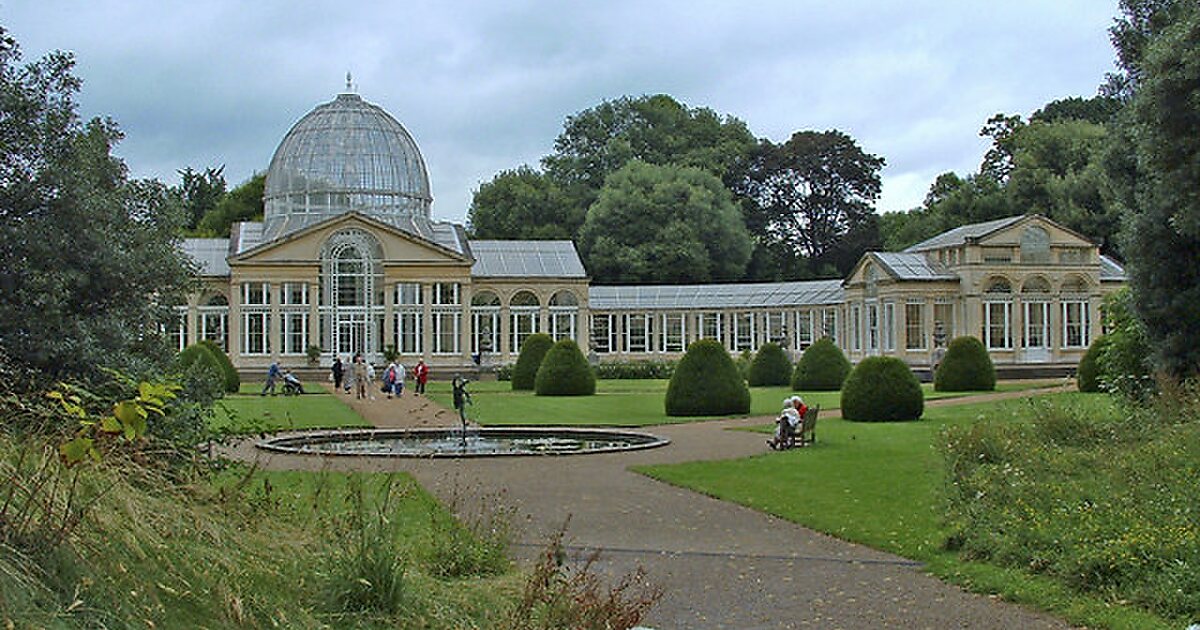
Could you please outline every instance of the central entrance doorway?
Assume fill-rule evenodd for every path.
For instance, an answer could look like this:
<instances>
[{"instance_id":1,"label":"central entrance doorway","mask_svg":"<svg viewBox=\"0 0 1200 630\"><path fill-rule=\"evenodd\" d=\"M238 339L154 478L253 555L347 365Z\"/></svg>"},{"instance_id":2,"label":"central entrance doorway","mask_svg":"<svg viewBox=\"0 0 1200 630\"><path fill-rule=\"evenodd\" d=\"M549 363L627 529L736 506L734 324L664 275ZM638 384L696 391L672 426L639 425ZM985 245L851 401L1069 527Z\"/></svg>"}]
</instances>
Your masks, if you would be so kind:
<instances>
[{"instance_id":1,"label":"central entrance doorway","mask_svg":"<svg viewBox=\"0 0 1200 630\"><path fill-rule=\"evenodd\" d=\"M381 270L381 247L374 237L362 230L352 228L337 232L330 237L322 251L322 286L320 307L323 334L322 347L326 353L336 353L344 358L361 353L369 362L378 363L382 358L383 282Z\"/></svg>"}]
</instances>

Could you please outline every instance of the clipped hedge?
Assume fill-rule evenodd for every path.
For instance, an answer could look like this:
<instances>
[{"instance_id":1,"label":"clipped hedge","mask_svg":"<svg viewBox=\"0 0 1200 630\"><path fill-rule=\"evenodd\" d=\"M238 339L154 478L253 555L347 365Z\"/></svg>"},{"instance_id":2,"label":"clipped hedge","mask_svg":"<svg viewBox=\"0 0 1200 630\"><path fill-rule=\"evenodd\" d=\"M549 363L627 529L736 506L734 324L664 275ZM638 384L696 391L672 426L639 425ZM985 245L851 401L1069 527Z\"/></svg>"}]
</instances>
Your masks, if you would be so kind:
<instances>
[{"instance_id":1,"label":"clipped hedge","mask_svg":"<svg viewBox=\"0 0 1200 630\"><path fill-rule=\"evenodd\" d=\"M224 390L226 386L226 380L221 362L208 347L198 343L186 347L175 356L174 363L174 369L180 374L185 374L197 364L207 367L215 381L213 385L217 390Z\"/></svg>"},{"instance_id":2,"label":"clipped hedge","mask_svg":"<svg viewBox=\"0 0 1200 630\"><path fill-rule=\"evenodd\" d=\"M598 379L625 379L629 380L646 379L669 379L674 372L677 361L616 361L601 363L593 367Z\"/></svg>"},{"instance_id":3,"label":"clipped hedge","mask_svg":"<svg viewBox=\"0 0 1200 630\"><path fill-rule=\"evenodd\" d=\"M778 344L770 342L760 347L749 367L747 381L750 386L789 386L792 377L793 367L791 362L783 348Z\"/></svg>"},{"instance_id":4,"label":"clipped hedge","mask_svg":"<svg viewBox=\"0 0 1200 630\"><path fill-rule=\"evenodd\" d=\"M583 396L595 394L596 386L595 375L579 347L573 340L563 339L554 344L546 353L537 372L535 380L535 393L540 396Z\"/></svg>"},{"instance_id":5,"label":"clipped hedge","mask_svg":"<svg viewBox=\"0 0 1200 630\"><path fill-rule=\"evenodd\" d=\"M995 389L995 369L988 353L979 339L971 336L962 336L951 341L943 358L935 373L934 382L934 391L989 391Z\"/></svg>"},{"instance_id":6,"label":"clipped hedge","mask_svg":"<svg viewBox=\"0 0 1200 630\"><path fill-rule=\"evenodd\" d=\"M205 339L198 342L198 344L208 348L221 365L222 374L224 379L224 388L227 393L237 393L240 388L240 377L237 371L229 357L220 347L215 341Z\"/></svg>"},{"instance_id":7,"label":"clipped hedge","mask_svg":"<svg viewBox=\"0 0 1200 630\"><path fill-rule=\"evenodd\" d=\"M923 392L916 377L902 360L892 357L870 357L859 363L845 380L841 394L841 414L845 420L871 422L917 420L923 415L924 401Z\"/></svg>"},{"instance_id":8,"label":"clipped hedge","mask_svg":"<svg viewBox=\"0 0 1200 630\"><path fill-rule=\"evenodd\" d=\"M1091 345L1080 361L1077 368L1077 387L1080 392L1100 392L1100 378L1099 359L1108 343L1108 338L1100 335Z\"/></svg>"},{"instance_id":9,"label":"clipped hedge","mask_svg":"<svg viewBox=\"0 0 1200 630\"><path fill-rule=\"evenodd\" d=\"M794 391L835 391L840 389L851 370L851 364L844 354L829 337L823 337L805 350L797 364L791 380L791 386Z\"/></svg>"},{"instance_id":10,"label":"clipped hedge","mask_svg":"<svg viewBox=\"0 0 1200 630\"><path fill-rule=\"evenodd\" d=\"M537 372L545 355L554 344L550 336L543 333L536 333L527 337L521 345L520 353L512 372L511 383L513 390L531 390L535 388Z\"/></svg>"},{"instance_id":11,"label":"clipped hedge","mask_svg":"<svg viewBox=\"0 0 1200 630\"><path fill-rule=\"evenodd\" d=\"M701 339L691 344L677 366L668 386L664 403L667 416L708 416L749 413L751 400L750 392L729 354L719 342L709 339Z\"/></svg>"}]
</instances>

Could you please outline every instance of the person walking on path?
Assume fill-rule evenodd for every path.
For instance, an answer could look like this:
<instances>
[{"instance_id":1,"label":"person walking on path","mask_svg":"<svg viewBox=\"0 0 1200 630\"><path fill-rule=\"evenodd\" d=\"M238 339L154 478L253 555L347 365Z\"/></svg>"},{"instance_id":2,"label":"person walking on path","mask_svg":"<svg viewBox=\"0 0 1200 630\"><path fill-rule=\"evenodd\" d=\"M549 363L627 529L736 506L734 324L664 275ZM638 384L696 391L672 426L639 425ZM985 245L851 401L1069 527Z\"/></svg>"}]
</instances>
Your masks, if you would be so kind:
<instances>
[{"instance_id":1,"label":"person walking on path","mask_svg":"<svg viewBox=\"0 0 1200 630\"><path fill-rule=\"evenodd\" d=\"M390 400L394 395L398 397L402 396L404 383L405 369L402 365L393 361L388 365L384 375L384 384Z\"/></svg>"},{"instance_id":2,"label":"person walking on path","mask_svg":"<svg viewBox=\"0 0 1200 630\"><path fill-rule=\"evenodd\" d=\"M357 400L367 398L367 365L361 355L355 355L352 373Z\"/></svg>"},{"instance_id":3,"label":"person walking on path","mask_svg":"<svg viewBox=\"0 0 1200 630\"><path fill-rule=\"evenodd\" d=\"M413 375L416 381L416 393L423 395L425 392L425 386L428 379L429 369L422 359L418 361L418 362L414 368Z\"/></svg>"},{"instance_id":4,"label":"person walking on path","mask_svg":"<svg viewBox=\"0 0 1200 630\"><path fill-rule=\"evenodd\" d=\"M265 396L269 390L271 395L275 396L275 385L276 381L281 375L280 367L277 361L272 361L268 369L268 371L265 385L260 395Z\"/></svg>"},{"instance_id":5,"label":"person walking on path","mask_svg":"<svg viewBox=\"0 0 1200 630\"><path fill-rule=\"evenodd\" d=\"M335 358L331 368L331 373L334 385L334 390L338 391L342 389L342 384L344 373L344 367L339 356L335 356Z\"/></svg>"}]
</instances>

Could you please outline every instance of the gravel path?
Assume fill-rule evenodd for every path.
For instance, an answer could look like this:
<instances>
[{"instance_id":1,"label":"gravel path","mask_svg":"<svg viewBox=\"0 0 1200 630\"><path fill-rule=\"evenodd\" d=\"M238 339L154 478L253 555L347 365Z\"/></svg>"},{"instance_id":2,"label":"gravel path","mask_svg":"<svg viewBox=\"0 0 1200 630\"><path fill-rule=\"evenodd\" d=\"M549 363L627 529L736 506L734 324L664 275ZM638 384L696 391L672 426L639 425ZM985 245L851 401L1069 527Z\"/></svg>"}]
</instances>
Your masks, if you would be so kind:
<instances>
[{"instance_id":1,"label":"gravel path","mask_svg":"<svg viewBox=\"0 0 1200 630\"><path fill-rule=\"evenodd\" d=\"M1067 628L1061 620L992 598L972 594L927 575L911 560L836 539L763 513L655 481L629 471L628 466L743 457L766 452L761 434L724 429L765 424L771 418L746 418L653 427L648 430L673 440L667 447L637 452L566 457L424 460L389 458L331 458L264 454L248 442L238 445L231 454L272 469L408 471L433 493L465 515L500 505L516 510L518 538L513 551L520 557L529 558L569 519L566 541L574 559L592 550L603 550L596 568L606 574L621 575L641 566L667 592L644 623L660 629L677 628ZM398 400L353 401L349 404L376 426L446 426L455 424L456 415L422 398L407 394ZM927 402L932 406L963 404L1025 396L1030 392L1013 392ZM821 415L836 416L835 409Z\"/></svg>"}]
</instances>

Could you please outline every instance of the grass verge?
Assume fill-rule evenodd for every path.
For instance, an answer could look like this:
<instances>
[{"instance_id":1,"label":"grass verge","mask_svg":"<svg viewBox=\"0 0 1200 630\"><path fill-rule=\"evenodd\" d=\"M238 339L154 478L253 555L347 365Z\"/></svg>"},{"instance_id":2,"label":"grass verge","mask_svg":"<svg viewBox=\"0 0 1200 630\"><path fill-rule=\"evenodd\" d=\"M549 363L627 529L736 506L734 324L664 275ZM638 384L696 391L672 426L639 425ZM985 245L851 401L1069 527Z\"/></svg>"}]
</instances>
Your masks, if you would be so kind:
<instances>
[{"instance_id":1,"label":"grass verge","mask_svg":"<svg viewBox=\"0 0 1200 630\"><path fill-rule=\"evenodd\" d=\"M214 415L210 423L214 430L232 433L252 433L269 431L322 428L367 427L371 426L337 396L317 387L310 393L298 396L259 396L257 390L262 387L243 384L242 393L225 396L214 403Z\"/></svg>"},{"instance_id":2,"label":"grass verge","mask_svg":"<svg viewBox=\"0 0 1200 630\"><path fill-rule=\"evenodd\" d=\"M665 482L767 512L825 533L925 562L931 573L967 587L1060 614L1076 623L1111 628L1176 628L1180 625L1134 608L1075 593L1051 579L977 562L966 562L942 548L947 532L942 521L942 459L933 446L943 428L974 423L986 416L1011 411L1029 401L1004 402L927 409L922 421L899 423L853 423L834 418L821 423L817 446L735 460L702 462L636 468L638 472ZM1055 394L1081 405L1107 405L1108 399L1100 395Z\"/></svg>"}]
</instances>

